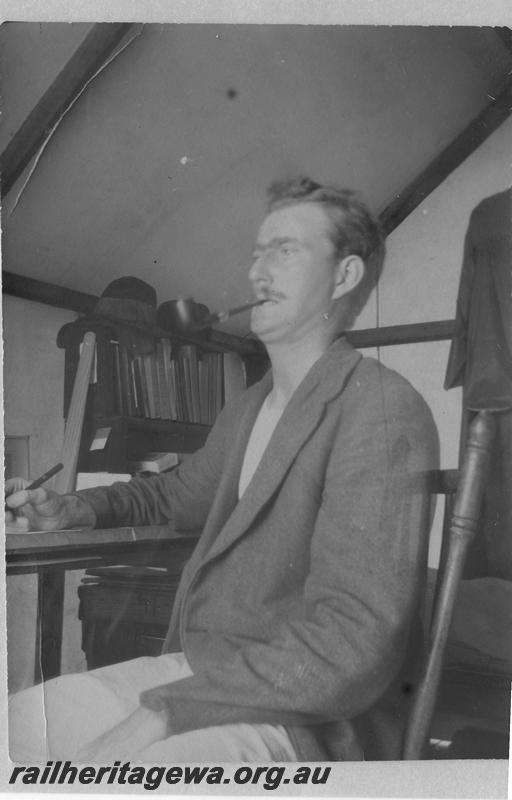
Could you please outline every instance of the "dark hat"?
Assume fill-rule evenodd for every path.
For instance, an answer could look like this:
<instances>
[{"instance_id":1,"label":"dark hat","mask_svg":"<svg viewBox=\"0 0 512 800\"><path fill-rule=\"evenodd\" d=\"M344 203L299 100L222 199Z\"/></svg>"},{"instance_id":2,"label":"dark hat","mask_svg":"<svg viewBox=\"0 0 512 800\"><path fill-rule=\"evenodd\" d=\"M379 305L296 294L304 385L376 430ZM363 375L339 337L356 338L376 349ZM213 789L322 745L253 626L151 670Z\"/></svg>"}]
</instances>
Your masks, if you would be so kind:
<instances>
[{"instance_id":1,"label":"dark hat","mask_svg":"<svg viewBox=\"0 0 512 800\"><path fill-rule=\"evenodd\" d=\"M156 319L156 312L157 298L155 289L144 281L135 277L127 276L115 280L108 284L98 301L94 310L95 314L115 317L135 322L155 325Z\"/></svg>"}]
</instances>

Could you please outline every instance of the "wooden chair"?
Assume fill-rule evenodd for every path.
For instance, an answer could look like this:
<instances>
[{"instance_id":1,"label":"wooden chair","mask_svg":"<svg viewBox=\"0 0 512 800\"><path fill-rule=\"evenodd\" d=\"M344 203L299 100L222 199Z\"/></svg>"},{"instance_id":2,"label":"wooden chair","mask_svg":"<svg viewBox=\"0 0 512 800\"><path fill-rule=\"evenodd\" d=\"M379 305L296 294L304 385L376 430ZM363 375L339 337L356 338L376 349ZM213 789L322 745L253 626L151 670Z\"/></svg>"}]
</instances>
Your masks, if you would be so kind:
<instances>
[{"instance_id":1,"label":"wooden chair","mask_svg":"<svg viewBox=\"0 0 512 800\"><path fill-rule=\"evenodd\" d=\"M431 724L440 682L444 655L458 590L468 549L477 529L486 481L489 458L494 432L494 421L491 412L480 411L471 423L465 452L459 473L452 470L439 473L436 491L447 494L454 492L453 508L449 516L448 532L444 539L434 601L428 646L423 672L417 688L406 731L403 758L407 760L420 759L425 756Z\"/></svg>"}]
</instances>

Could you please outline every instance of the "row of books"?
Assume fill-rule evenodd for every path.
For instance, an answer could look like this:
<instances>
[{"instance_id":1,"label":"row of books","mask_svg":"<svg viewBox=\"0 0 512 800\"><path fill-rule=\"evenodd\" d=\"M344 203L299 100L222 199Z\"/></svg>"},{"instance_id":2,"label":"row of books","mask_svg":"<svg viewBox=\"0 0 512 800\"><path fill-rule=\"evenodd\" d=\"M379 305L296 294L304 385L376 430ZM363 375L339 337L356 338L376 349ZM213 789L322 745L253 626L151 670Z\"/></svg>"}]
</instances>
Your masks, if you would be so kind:
<instances>
[{"instance_id":1,"label":"row of books","mask_svg":"<svg viewBox=\"0 0 512 800\"><path fill-rule=\"evenodd\" d=\"M127 416L207 424L212 424L221 410L226 396L231 393L232 376L229 387L225 388L225 360L229 360L228 374L239 373L237 380L241 384L245 383L241 358L237 367L233 369L233 354L200 351L194 344L175 346L167 339L158 339L153 353L137 354L129 347L117 341L111 340L113 371L114 413Z\"/></svg>"}]
</instances>

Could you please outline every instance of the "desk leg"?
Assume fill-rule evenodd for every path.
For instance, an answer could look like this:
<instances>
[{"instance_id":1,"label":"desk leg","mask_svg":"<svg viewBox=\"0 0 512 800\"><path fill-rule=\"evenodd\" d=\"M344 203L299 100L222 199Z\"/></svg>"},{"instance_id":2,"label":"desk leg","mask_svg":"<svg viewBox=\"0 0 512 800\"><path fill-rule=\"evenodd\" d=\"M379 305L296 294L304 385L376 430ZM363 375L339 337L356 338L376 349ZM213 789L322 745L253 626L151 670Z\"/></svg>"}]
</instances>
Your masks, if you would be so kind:
<instances>
[{"instance_id":1,"label":"desk leg","mask_svg":"<svg viewBox=\"0 0 512 800\"><path fill-rule=\"evenodd\" d=\"M38 570L37 624L36 631L36 645L34 679L36 684L60 675L61 661L65 577L65 570L43 567Z\"/></svg>"}]
</instances>

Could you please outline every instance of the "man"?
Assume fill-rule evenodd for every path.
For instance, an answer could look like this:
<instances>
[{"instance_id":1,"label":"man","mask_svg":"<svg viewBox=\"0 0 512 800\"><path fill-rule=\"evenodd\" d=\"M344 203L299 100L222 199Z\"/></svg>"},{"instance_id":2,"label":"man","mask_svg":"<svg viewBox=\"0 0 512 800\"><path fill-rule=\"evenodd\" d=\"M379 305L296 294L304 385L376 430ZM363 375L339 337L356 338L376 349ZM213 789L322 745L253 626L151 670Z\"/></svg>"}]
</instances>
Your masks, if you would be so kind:
<instances>
[{"instance_id":1,"label":"man","mask_svg":"<svg viewBox=\"0 0 512 800\"><path fill-rule=\"evenodd\" d=\"M177 761L305 760L397 757L413 635L427 548L426 523L428 512L425 472L436 464L437 440L430 413L421 398L403 378L356 352L342 336L364 305L381 271L384 248L379 226L353 193L301 179L272 186L269 212L259 232L249 276L255 297L266 301L252 310L251 328L267 347L272 371L223 410L204 447L172 473L61 497L42 489L12 493L6 502L19 513L17 524L49 529L79 525L152 524L171 519L180 530L203 528L202 536L182 576L163 655L48 683L45 696L47 733L52 757L73 756L77 759L107 761L119 757ZM19 723L37 703L34 688L15 699L11 716L11 756L36 749L42 722ZM87 699L78 725L64 720L72 697ZM108 705L129 684L126 705Z\"/></svg>"}]
</instances>

